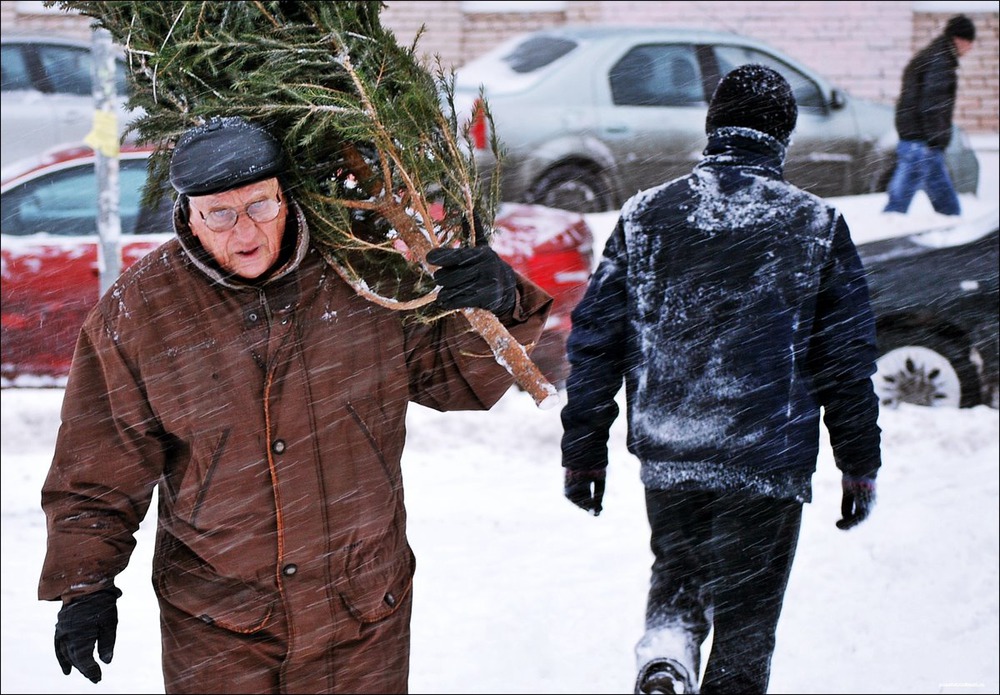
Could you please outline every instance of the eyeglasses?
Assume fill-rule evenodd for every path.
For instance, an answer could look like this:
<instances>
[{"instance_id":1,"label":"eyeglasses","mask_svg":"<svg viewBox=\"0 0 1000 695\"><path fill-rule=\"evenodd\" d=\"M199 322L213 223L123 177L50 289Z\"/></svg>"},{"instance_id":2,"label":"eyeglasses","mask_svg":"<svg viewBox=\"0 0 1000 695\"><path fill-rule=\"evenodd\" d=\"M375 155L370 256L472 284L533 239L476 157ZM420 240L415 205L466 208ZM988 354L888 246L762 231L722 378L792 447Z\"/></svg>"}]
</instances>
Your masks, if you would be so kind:
<instances>
[{"instance_id":1,"label":"eyeglasses","mask_svg":"<svg viewBox=\"0 0 1000 695\"><path fill-rule=\"evenodd\" d=\"M274 199L267 199L254 202L249 204L242 213L232 208L215 209L205 213L198 211L206 226L211 230L218 233L225 232L235 227L240 215L245 213L250 219L257 223L266 223L274 220L278 216L282 202L280 191Z\"/></svg>"}]
</instances>

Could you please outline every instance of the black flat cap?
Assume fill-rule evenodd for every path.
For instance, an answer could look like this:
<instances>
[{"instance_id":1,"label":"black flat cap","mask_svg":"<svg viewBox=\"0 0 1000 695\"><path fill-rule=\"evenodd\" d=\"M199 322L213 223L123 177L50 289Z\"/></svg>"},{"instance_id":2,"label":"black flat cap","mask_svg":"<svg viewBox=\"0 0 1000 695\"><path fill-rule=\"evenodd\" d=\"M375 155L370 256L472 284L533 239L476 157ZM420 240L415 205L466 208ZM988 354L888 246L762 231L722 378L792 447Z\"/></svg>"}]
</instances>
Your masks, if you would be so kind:
<instances>
[{"instance_id":1,"label":"black flat cap","mask_svg":"<svg viewBox=\"0 0 1000 695\"><path fill-rule=\"evenodd\" d=\"M178 192L190 196L210 195L237 188L279 175L284 169L284 156L279 142L262 127L239 117L214 118L183 133L173 150L170 167L170 182Z\"/></svg>"}]
</instances>

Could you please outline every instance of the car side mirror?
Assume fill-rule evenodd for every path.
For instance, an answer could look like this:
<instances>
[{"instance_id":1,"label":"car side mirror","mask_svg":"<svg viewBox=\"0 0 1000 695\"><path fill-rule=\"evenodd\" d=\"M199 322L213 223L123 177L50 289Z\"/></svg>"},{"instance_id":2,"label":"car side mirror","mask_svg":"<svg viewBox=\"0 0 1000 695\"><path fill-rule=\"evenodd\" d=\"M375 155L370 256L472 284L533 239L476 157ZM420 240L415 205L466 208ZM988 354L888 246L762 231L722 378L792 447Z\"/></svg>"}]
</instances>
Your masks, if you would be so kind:
<instances>
[{"instance_id":1,"label":"car side mirror","mask_svg":"<svg viewBox=\"0 0 1000 695\"><path fill-rule=\"evenodd\" d=\"M835 88L830 92L829 105L832 110L838 110L843 108L846 106L847 100L845 94L839 89Z\"/></svg>"}]
</instances>

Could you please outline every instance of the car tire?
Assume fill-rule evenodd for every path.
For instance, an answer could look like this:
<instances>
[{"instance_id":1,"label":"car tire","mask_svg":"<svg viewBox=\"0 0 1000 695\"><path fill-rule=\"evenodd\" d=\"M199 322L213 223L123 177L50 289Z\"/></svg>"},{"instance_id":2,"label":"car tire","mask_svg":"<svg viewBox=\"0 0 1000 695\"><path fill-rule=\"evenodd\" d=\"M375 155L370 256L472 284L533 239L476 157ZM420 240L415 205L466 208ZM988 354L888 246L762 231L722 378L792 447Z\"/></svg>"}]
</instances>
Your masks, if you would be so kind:
<instances>
[{"instance_id":1,"label":"car tire","mask_svg":"<svg viewBox=\"0 0 1000 695\"><path fill-rule=\"evenodd\" d=\"M555 167L541 176L528 192L526 202L585 214L605 212L613 208L610 192L599 174L588 168L577 165L570 164Z\"/></svg>"},{"instance_id":2,"label":"car tire","mask_svg":"<svg viewBox=\"0 0 1000 695\"><path fill-rule=\"evenodd\" d=\"M895 407L900 403L940 407L972 407L980 403L978 373L967 351L952 341L937 335L921 331L893 333L882 342L873 380L873 384L881 406Z\"/></svg>"}]
</instances>

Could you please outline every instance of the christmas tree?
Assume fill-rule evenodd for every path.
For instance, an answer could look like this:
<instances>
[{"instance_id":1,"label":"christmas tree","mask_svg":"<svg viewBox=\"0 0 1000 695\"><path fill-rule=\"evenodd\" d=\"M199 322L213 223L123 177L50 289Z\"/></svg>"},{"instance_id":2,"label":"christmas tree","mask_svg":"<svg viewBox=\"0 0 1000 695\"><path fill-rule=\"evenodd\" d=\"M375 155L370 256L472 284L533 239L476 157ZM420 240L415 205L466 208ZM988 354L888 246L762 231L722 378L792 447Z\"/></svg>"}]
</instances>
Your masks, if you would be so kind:
<instances>
[{"instance_id":1,"label":"christmas tree","mask_svg":"<svg viewBox=\"0 0 1000 695\"><path fill-rule=\"evenodd\" d=\"M499 176L484 190L453 103L454 76L436 61L433 69L417 58L416 43L404 48L380 22L381 1L300 2L153 2L141 0L115 2L45 2L92 18L125 50L132 90L129 106L145 112L130 126L140 142L156 144L146 196L150 203L166 185L171 146L185 130L218 116L239 116L263 125L281 141L291 164L284 183L303 209L316 244L332 267L361 295L386 307L416 310L424 320L435 320L433 269L424 258L433 247L485 243L497 209ZM557 402L558 394L493 314L482 309L461 309L473 328L489 343L496 357L541 406Z\"/></svg>"}]
</instances>

